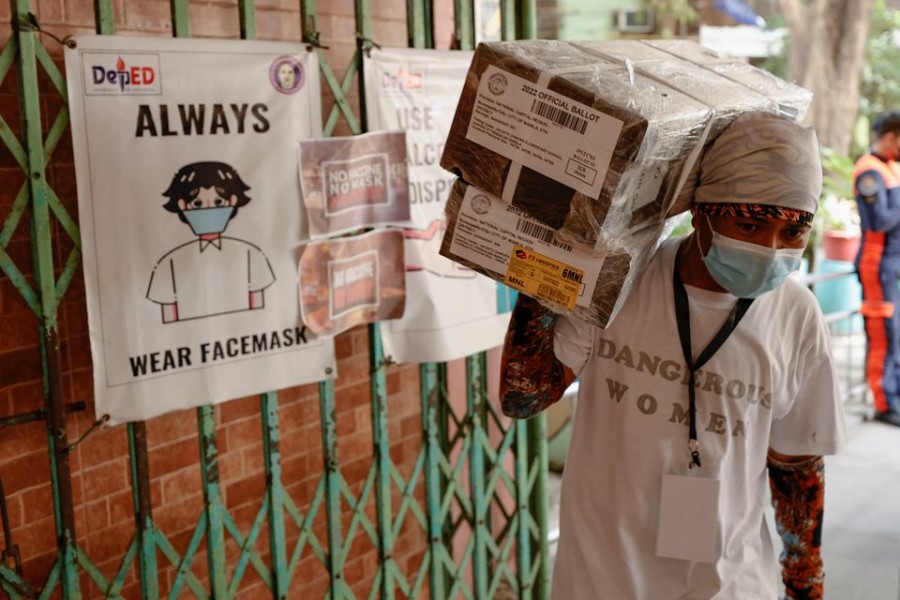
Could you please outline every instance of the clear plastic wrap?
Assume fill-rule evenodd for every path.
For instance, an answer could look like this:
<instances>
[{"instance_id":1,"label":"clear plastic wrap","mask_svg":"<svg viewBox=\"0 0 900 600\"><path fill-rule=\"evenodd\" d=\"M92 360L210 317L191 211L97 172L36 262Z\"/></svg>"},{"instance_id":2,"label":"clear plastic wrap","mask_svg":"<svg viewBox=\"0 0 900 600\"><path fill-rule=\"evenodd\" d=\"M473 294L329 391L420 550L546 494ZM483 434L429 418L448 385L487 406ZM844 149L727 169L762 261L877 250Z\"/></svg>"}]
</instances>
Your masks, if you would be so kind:
<instances>
[{"instance_id":1,"label":"clear plastic wrap","mask_svg":"<svg viewBox=\"0 0 900 600\"><path fill-rule=\"evenodd\" d=\"M654 78L636 72L626 61L603 57L567 42L543 40L479 44L469 71L440 164L470 184L520 207L555 230L568 242L597 246L614 242L620 232L659 224L673 200L682 174L705 135L711 111L705 104ZM476 117L486 120L513 120L512 110L484 104L492 99L482 80L499 71L510 76L501 97L514 96L505 106L516 109L516 123L487 132L473 132ZM572 128L586 121L574 110L576 104L604 114L621 123L621 130L610 134L605 130L594 136L590 126L580 133ZM556 151L548 148L554 140L540 140L540 133L521 124L521 113L546 124L549 137L566 140L565 153L555 159L560 165L541 163ZM593 185L557 174L554 166L598 171ZM574 101L569 111L551 110L538 114L549 105L539 96L548 92ZM512 156L517 141L503 136L520 133L521 142L538 166ZM495 149L488 148L477 134L494 137ZM575 117L566 123L553 121L569 115ZM524 91L522 81L534 84ZM521 169L510 169L514 163L522 163ZM583 160L584 154L598 158Z\"/></svg>"},{"instance_id":2,"label":"clear plastic wrap","mask_svg":"<svg viewBox=\"0 0 900 600\"><path fill-rule=\"evenodd\" d=\"M776 76L769 72L747 63L728 58L724 58L694 42L683 40L655 40L642 43L664 51L672 55L700 66L741 84L775 101L778 114L801 122L805 117L812 100L812 92Z\"/></svg>"},{"instance_id":3,"label":"clear plastic wrap","mask_svg":"<svg viewBox=\"0 0 900 600\"><path fill-rule=\"evenodd\" d=\"M688 96L705 104L711 111L704 149L739 115L749 111L778 112L778 103L773 99L745 85L689 60L683 60L665 48L679 52L698 60L702 57L708 57L710 51L693 42L677 40L677 45L658 46L639 41L612 40L606 41L575 43L581 47L602 56L630 62L635 70L648 77L664 81ZM666 214L673 215L689 209L699 174L699 161L693 161L676 199L668 205ZM747 64L750 69L759 70ZM711 65L712 58L707 58Z\"/></svg>"},{"instance_id":4,"label":"clear plastic wrap","mask_svg":"<svg viewBox=\"0 0 900 600\"><path fill-rule=\"evenodd\" d=\"M556 312L566 312L597 326L606 327L618 311L634 278L652 256L660 242L666 221L636 229L625 237L589 248L561 241L557 233L521 209L458 179L454 183L445 206L447 228L441 244L440 254L468 268L511 286L537 299Z\"/></svg>"},{"instance_id":5,"label":"clear plastic wrap","mask_svg":"<svg viewBox=\"0 0 900 600\"><path fill-rule=\"evenodd\" d=\"M440 254L535 297L559 312L566 312L605 328L617 314L637 273L641 271L658 246L666 218L688 208L696 182L698 160L704 148L738 115L753 110L780 112L781 103L803 105L802 98L788 87L758 83L766 79L748 70L732 78L717 71L741 72L695 44L662 48L638 41L574 42L531 40L480 44L471 63L440 165L459 177L446 206L448 228ZM515 256L516 252L533 253L550 267L529 272ZM565 285L563 273L579 278L577 294ZM739 79L756 80L755 88ZM677 52L695 60L681 59Z\"/></svg>"}]
</instances>

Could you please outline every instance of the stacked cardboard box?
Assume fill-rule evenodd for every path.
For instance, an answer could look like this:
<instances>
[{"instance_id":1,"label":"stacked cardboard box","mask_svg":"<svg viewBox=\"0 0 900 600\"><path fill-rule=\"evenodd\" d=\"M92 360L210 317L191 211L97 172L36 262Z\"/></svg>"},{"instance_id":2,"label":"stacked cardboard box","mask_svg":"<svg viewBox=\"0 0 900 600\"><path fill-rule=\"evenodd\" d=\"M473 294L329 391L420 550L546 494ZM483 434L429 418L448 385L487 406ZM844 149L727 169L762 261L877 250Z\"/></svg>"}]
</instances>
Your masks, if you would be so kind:
<instances>
[{"instance_id":1,"label":"stacked cardboard box","mask_svg":"<svg viewBox=\"0 0 900 600\"><path fill-rule=\"evenodd\" d=\"M776 109L779 114L798 121L804 118L812 99L812 92L781 79L769 72L755 67L746 62L721 57L714 52L694 42L682 40L654 40L642 43L707 69L743 85L765 96L776 103Z\"/></svg>"},{"instance_id":2,"label":"stacked cardboard box","mask_svg":"<svg viewBox=\"0 0 900 600\"><path fill-rule=\"evenodd\" d=\"M757 110L774 112L795 120L803 119L813 96L808 90L794 85L747 63L720 57L714 52L694 42L682 40L656 40L645 42L612 40L608 41L578 43L585 49L631 63L639 71L662 80L694 98L701 99L713 111L704 145L704 149L741 113ZM669 217L689 209L698 176L699 161L694 163L679 194L667 211Z\"/></svg>"},{"instance_id":3,"label":"stacked cardboard box","mask_svg":"<svg viewBox=\"0 0 900 600\"><path fill-rule=\"evenodd\" d=\"M605 328L617 313L636 274L642 269L657 247L667 216L687 207L695 184L698 159L705 146L741 113L749 111L785 112L780 107L791 105L805 109L810 97L805 90L784 84L777 99L761 85L752 88L737 77L727 77L716 70L728 70L689 45L663 47L637 42L597 42L575 43L545 40L480 44L470 67L440 164L460 178L447 204L448 229L441 250L443 255L594 324Z\"/></svg>"}]
</instances>

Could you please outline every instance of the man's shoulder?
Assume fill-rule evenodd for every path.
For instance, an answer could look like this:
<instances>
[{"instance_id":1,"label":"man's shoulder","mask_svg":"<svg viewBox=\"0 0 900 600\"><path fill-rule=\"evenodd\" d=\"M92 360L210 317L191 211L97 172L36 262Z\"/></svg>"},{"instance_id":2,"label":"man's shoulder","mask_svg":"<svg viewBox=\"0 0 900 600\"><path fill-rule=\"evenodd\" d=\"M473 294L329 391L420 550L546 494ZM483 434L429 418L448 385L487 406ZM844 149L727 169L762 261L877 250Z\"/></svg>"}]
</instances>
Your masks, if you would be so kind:
<instances>
[{"instance_id":1,"label":"man's shoulder","mask_svg":"<svg viewBox=\"0 0 900 600\"><path fill-rule=\"evenodd\" d=\"M857 173L855 180L855 184L857 195L865 197L874 197L880 191L887 188L884 175L880 170L872 168L868 168Z\"/></svg>"},{"instance_id":2,"label":"man's shoulder","mask_svg":"<svg viewBox=\"0 0 900 600\"><path fill-rule=\"evenodd\" d=\"M854 164L857 169L878 169L882 166L888 166L878 155L869 152L862 155L856 160Z\"/></svg>"},{"instance_id":3,"label":"man's shoulder","mask_svg":"<svg viewBox=\"0 0 900 600\"><path fill-rule=\"evenodd\" d=\"M677 252L678 247L685 238L683 237L670 237L661 241L658 247L650 260L651 263L658 262L662 262L670 268L674 267L674 256Z\"/></svg>"},{"instance_id":4,"label":"man's shoulder","mask_svg":"<svg viewBox=\"0 0 900 600\"><path fill-rule=\"evenodd\" d=\"M810 319L817 319L821 310L814 294L799 278L792 276L787 278L783 284L771 292L764 295L761 299L772 304L771 308L775 314L784 314L791 315L795 318Z\"/></svg>"},{"instance_id":5,"label":"man's shoulder","mask_svg":"<svg viewBox=\"0 0 900 600\"><path fill-rule=\"evenodd\" d=\"M865 192L861 189L865 187L870 188L877 185L883 186L886 179L894 179L893 174L891 170L891 166L879 157L869 152L861 157L855 162L853 178L859 192L865 196Z\"/></svg>"},{"instance_id":6,"label":"man's shoulder","mask_svg":"<svg viewBox=\"0 0 900 600\"><path fill-rule=\"evenodd\" d=\"M660 241L658 246L647 261L646 265L638 275L633 284L634 288L645 285L649 285L661 278L670 279L673 270L678 247L684 238L678 237L670 237Z\"/></svg>"},{"instance_id":7,"label":"man's shoulder","mask_svg":"<svg viewBox=\"0 0 900 600\"><path fill-rule=\"evenodd\" d=\"M789 293L801 295L806 298L811 302L815 302L815 296L812 291L803 280L803 276L799 274L794 274L786 279L785 283L786 285L786 289Z\"/></svg>"}]
</instances>

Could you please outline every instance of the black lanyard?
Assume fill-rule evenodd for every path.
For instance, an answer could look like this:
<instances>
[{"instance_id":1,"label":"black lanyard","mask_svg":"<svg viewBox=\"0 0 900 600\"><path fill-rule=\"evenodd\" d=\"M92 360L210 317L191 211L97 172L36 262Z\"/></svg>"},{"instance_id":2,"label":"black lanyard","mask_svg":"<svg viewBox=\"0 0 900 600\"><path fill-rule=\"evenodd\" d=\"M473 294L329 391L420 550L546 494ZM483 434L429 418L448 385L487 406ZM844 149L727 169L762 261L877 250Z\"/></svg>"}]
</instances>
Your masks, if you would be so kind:
<instances>
[{"instance_id":1,"label":"black lanyard","mask_svg":"<svg viewBox=\"0 0 900 600\"><path fill-rule=\"evenodd\" d=\"M688 385L689 401L689 442L688 446L691 453L689 468L700 467L701 463L696 428L696 392L695 387L697 371L707 362L724 343L737 326L749 307L753 303L753 298L740 298L730 312L724 324L700 355L694 365L691 344L690 317L688 297L676 265L674 270L673 281L677 326L684 359L690 374Z\"/></svg>"}]
</instances>

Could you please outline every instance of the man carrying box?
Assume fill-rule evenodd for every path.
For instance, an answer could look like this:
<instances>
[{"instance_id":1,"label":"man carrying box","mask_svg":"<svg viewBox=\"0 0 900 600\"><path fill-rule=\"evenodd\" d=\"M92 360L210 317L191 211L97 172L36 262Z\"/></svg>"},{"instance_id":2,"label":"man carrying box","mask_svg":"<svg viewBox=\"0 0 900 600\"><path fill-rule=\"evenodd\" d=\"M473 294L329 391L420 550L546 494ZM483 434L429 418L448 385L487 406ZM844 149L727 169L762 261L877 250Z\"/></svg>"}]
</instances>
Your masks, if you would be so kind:
<instances>
[{"instance_id":1,"label":"man carrying box","mask_svg":"<svg viewBox=\"0 0 900 600\"><path fill-rule=\"evenodd\" d=\"M511 417L528 418L557 400L575 376L580 377L579 398L562 488L560 545L553 580L554 598L681 599L758 600L777 597L777 565L764 514L767 478L771 487L778 530L786 546L780 559L788 598L822 598L824 572L819 552L824 496L824 456L841 450L845 428L826 324L811 292L786 275L797 268L817 205L822 175L815 132L785 119L763 113L749 113L736 119L704 154L692 212L695 231L688 238L667 240L637 279L618 317L604 330L556 313L520 294L505 341L501 385L502 410Z\"/></svg>"}]
</instances>

